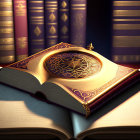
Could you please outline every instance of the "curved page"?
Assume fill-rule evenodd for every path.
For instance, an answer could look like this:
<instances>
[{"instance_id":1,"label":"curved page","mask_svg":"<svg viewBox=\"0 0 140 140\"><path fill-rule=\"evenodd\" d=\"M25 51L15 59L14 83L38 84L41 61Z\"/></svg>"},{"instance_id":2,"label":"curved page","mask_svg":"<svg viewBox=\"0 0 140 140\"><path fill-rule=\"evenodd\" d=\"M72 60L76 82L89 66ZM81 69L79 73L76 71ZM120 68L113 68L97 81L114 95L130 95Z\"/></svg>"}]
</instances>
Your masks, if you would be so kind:
<instances>
[{"instance_id":1,"label":"curved page","mask_svg":"<svg viewBox=\"0 0 140 140\"><path fill-rule=\"evenodd\" d=\"M0 132L0 136L3 134L8 135L12 134L14 135L18 134L22 135L22 134L31 136L32 134L34 137L34 134L42 136L44 135L49 136L59 137L61 139L69 139L71 136L72 132L71 121L69 115L69 113L64 109L59 108L59 107L48 104L45 102L38 100L23 92L0 84Z\"/></svg>"},{"instance_id":2,"label":"curved page","mask_svg":"<svg viewBox=\"0 0 140 140\"><path fill-rule=\"evenodd\" d=\"M117 136L123 135L124 138L127 138L129 133L132 136L139 137L140 139L140 114L139 110L140 106L140 100L139 102L140 96L140 83L136 84L127 90L108 104L101 109L99 110L88 118L86 118L75 113L72 113L72 117L74 133L75 137L78 137L78 139L82 139L87 136L88 136L92 139L106 137L106 139L113 138Z\"/></svg>"}]
</instances>

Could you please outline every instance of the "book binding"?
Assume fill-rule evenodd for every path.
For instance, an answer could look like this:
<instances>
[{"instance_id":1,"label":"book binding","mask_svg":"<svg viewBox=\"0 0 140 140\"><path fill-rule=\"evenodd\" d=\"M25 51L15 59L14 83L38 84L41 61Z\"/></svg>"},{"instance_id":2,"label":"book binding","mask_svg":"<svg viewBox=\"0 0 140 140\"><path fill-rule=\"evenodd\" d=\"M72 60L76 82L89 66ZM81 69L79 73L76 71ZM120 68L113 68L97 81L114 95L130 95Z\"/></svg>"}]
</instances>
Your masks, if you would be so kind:
<instances>
[{"instance_id":1,"label":"book binding","mask_svg":"<svg viewBox=\"0 0 140 140\"><path fill-rule=\"evenodd\" d=\"M44 24L44 1L42 0L28 0L28 16L29 32L29 42L30 50L30 54L33 54L38 52L44 49L45 47L45 41Z\"/></svg>"},{"instance_id":2,"label":"book binding","mask_svg":"<svg viewBox=\"0 0 140 140\"><path fill-rule=\"evenodd\" d=\"M28 55L28 34L27 19L27 5L26 0L16 0L12 1L14 2L14 24L15 34L15 38L16 54L16 60L18 61L27 57Z\"/></svg>"},{"instance_id":3,"label":"book binding","mask_svg":"<svg viewBox=\"0 0 140 140\"><path fill-rule=\"evenodd\" d=\"M127 88L140 80L140 70L126 67L116 64L108 60L96 52L90 51L84 48L69 44L65 43L61 43L47 49L33 55L23 60L10 65L2 69L0 73L0 82L2 82L18 88L26 91L30 93L36 97L36 93L43 94L47 99L47 101L67 108L88 116L92 112L96 110L115 96L121 93ZM14 79L14 74L19 75ZM14 84L20 81L22 84ZM8 74L8 77L4 77ZM24 74L24 80L22 74ZM13 80L9 81L9 78ZM10 71L12 73L10 76ZM22 81L26 81L27 82L22 82ZM9 70L9 74L7 73Z\"/></svg>"},{"instance_id":4,"label":"book binding","mask_svg":"<svg viewBox=\"0 0 140 140\"><path fill-rule=\"evenodd\" d=\"M58 18L59 22L59 42L62 42L69 43L69 36L70 38L69 31L70 33L69 29L70 30L69 24L70 16L69 12L69 8L70 4L69 6L70 1L68 0L60 0L58 1L59 3L59 7L58 5L59 9L59 20Z\"/></svg>"},{"instance_id":5,"label":"book binding","mask_svg":"<svg viewBox=\"0 0 140 140\"><path fill-rule=\"evenodd\" d=\"M71 0L70 3L70 43L72 44L76 44L74 45L85 47L86 39L86 12L87 4L87 0L79 0L81 1L75 0Z\"/></svg>"},{"instance_id":6,"label":"book binding","mask_svg":"<svg viewBox=\"0 0 140 140\"><path fill-rule=\"evenodd\" d=\"M140 61L140 11L139 13L140 7L140 1L134 1L130 0L132 1L113 1L113 18L112 24L113 28L112 43L112 59L114 62L121 63L139 63Z\"/></svg>"},{"instance_id":7,"label":"book binding","mask_svg":"<svg viewBox=\"0 0 140 140\"><path fill-rule=\"evenodd\" d=\"M44 47L48 48L56 44L57 44L58 40L58 1L56 0L45 0L45 36L46 46Z\"/></svg>"},{"instance_id":8,"label":"book binding","mask_svg":"<svg viewBox=\"0 0 140 140\"><path fill-rule=\"evenodd\" d=\"M13 5L12 0L1 0L0 3L0 63L2 64L11 63L15 61L15 53L14 36L14 32L13 28L14 30L13 19Z\"/></svg>"}]
</instances>

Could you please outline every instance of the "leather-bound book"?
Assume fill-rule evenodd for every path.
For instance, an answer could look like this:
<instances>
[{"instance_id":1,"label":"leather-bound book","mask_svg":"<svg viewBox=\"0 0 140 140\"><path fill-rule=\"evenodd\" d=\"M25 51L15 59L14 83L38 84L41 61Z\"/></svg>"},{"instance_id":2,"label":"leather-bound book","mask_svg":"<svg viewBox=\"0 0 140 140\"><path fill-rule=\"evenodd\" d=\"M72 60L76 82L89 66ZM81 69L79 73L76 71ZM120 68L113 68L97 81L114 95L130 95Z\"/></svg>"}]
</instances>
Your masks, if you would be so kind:
<instances>
[{"instance_id":1,"label":"leather-bound book","mask_svg":"<svg viewBox=\"0 0 140 140\"><path fill-rule=\"evenodd\" d=\"M38 52L44 49L45 47L45 41L44 36L45 38L44 31L44 1L42 0L30 0L26 1L28 2L28 16L29 32L29 46L30 54L33 54Z\"/></svg>"},{"instance_id":2,"label":"leather-bound book","mask_svg":"<svg viewBox=\"0 0 140 140\"><path fill-rule=\"evenodd\" d=\"M0 0L0 63L3 64L7 63L11 63L15 61L15 51L14 40L13 19L13 5L12 0Z\"/></svg>"},{"instance_id":3,"label":"leather-bound book","mask_svg":"<svg viewBox=\"0 0 140 140\"><path fill-rule=\"evenodd\" d=\"M59 12L59 16L58 21L59 19L59 30L58 28L59 32L59 42L62 42L69 43L69 39L70 35L69 34L70 30L69 23L70 20L69 7L70 0L61 0L57 1L59 2L59 9L58 7Z\"/></svg>"},{"instance_id":4,"label":"leather-bound book","mask_svg":"<svg viewBox=\"0 0 140 140\"><path fill-rule=\"evenodd\" d=\"M27 5L26 0L16 0L12 1L14 2L14 24L15 34L15 38L16 54L16 59L17 61L25 58L28 56L28 36L27 21Z\"/></svg>"},{"instance_id":5,"label":"leather-bound book","mask_svg":"<svg viewBox=\"0 0 140 140\"><path fill-rule=\"evenodd\" d=\"M57 44L58 40L58 0L45 0L45 37L46 45L45 47L47 48L56 44Z\"/></svg>"},{"instance_id":6,"label":"leather-bound book","mask_svg":"<svg viewBox=\"0 0 140 140\"><path fill-rule=\"evenodd\" d=\"M140 80L140 70L126 67L116 64L107 59L101 55L94 51L88 50L82 47L76 46L70 44L64 43L60 43L45 50L31 56L23 60L10 65L1 69L0 74L0 82L4 83L17 88L28 92L37 97L42 97L44 100L64 107L88 116L92 112L93 112L103 105L115 96L121 93L126 89L134 84Z\"/></svg>"},{"instance_id":7,"label":"leather-bound book","mask_svg":"<svg viewBox=\"0 0 140 140\"><path fill-rule=\"evenodd\" d=\"M85 47L86 39L86 12L87 4L87 0L71 0L70 3L71 1L70 6L70 43L72 44L76 44L74 45Z\"/></svg>"},{"instance_id":8,"label":"leather-bound book","mask_svg":"<svg viewBox=\"0 0 140 140\"><path fill-rule=\"evenodd\" d=\"M128 64L131 63L135 64L136 63L140 63L140 0L135 1L131 0L127 1L126 0L116 1L114 0L113 3L113 19L112 23L113 25L113 29L112 34L113 32L112 39L112 60L115 62L120 63L124 63Z\"/></svg>"}]
</instances>

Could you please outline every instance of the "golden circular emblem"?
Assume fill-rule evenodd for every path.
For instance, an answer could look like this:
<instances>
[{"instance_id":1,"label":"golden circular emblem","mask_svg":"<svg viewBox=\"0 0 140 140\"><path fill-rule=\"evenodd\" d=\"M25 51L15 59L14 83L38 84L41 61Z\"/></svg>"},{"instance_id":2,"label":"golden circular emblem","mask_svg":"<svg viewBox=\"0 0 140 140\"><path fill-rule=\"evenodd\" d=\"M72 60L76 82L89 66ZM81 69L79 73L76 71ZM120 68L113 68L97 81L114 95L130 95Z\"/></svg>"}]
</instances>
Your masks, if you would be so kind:
<instances>
[{"instance_id":1,"label":"golden circular emblem","mask_svg":"<svg viewBox=\"0 0 140 140\"><path fill-rule=\"evenodd\" d=\"M70 52L64 52L52 55L52 56L48 58L45 62L45 66L49 73L53 76L61 78L84 78L92 75L100 71L101 69L101 65L100 61L96 58L90 55L88 55L85 53L78 52L72 51Z\"/></svg>"}]
</instances>

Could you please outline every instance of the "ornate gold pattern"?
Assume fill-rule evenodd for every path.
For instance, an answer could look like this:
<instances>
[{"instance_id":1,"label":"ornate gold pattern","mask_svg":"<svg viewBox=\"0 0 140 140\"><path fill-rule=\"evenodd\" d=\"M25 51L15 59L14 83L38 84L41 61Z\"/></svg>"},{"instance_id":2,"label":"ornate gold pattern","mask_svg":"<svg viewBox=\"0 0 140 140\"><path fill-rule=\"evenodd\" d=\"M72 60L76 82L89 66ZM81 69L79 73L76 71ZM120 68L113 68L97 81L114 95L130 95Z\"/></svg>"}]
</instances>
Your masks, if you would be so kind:
<instances>
[{"instance_id":1,"label":"ornate gold pattern","mask_svg":"<svg viewBox=\"0 0 140 140\"><path fill-rule=\"evenodd\" d=\"M0 56L0 63L11 63L15 61L15 57L12 55L10 56Z\"/></svg>"},{"instance_id":2,"label":"ornate gold pattern","mask_svg":"<svg viewBox=\"0 0 140 140\"><path fill-rule=\"evenodd\" d=\"M29 3L43 3L45 1L40 1L34 0L36 1L29 1Z\"/></svg>"},{"instance_id":3,"label":"ornate gold pattern","mask_svg":"<svg viewBox=\"0 0 140 140\"><path fill-rule=\"evenodd\" d=\"M131 0L133 1L115 1L113 2L113 6L140 6L140 1L135 1Z\"/></svg>"},{"instance_id":4,"label":"ornate gold pattern","mask_svg":"<svg viewBox=\"0 0 140 140\"><path fill-rule=\"evenodd\" d=\"M54 22L56 19L55 15L52 13L51 13L49 17L49 20L52 22Z\"/></svg>"},{"instance_id":5,"label":"ornate gold pattern","mask_svg":"<svg viewBox=\"0 0 140 140\"><path fill-rule=\"evenodd\" d=\"M116 30L135 30L140 29L140 24L113 24L113 29Z\"/></svg>"},{"instance_id":6,"label":"ornate gold pattern","mask_svg":"<svg viewBox=\"0 0 140 140\"><path fill-rule=\"evenodd\" d=\"M13 33L13 28L1 28L0 31L0 33L4 34L8 34Z\"/></svg>"},{"instance_id":7,"label":"ornate gold pattern","mask_svg":"<svg viewBox=\"0 0 140 140\"><path fill-rule=\"evenodd\" d=\"M87 47L88 50L93 50L94 48L91 42Z\"/></svg>"},{"instance_id":8,"label":"ornate gold pattern","mask_svg":"<svg viewBox=\"0 0 140 140\"><path fill-rule=\"evenodd\" d=\"M37 25L36 28L34 30L35 35L38 36L41 34L41 31L39 27Z\"/></svg>"},{"instance_id":9,"label":"ornate gold pattern","mask_svg":"<svg viewBox=\"0 0 140 140\"><path fill-rule=\"evenodd\" d=\"M65 22L67 21L68 17L65 12L61 17L61 20Z\"/></svg>"},{"instance_id":10,"label":"ornate gold pattern","mask_svg":"<svg viewBox=\"0 0 140 140\"><path fill-rule=\"evenodd\" d=\"M0 11L0 16L12 16L13 14L13 12L11 11Z\"/></svg>"},{"instance_id":11,"label":"ornate gold pattern","mask_svg":"<svg viewBox=\"0 0 140 140\"><path fill-rule=\"evenodd\" d=\"M12 38L0 38L0 44L14 44L14 39Z\"/></svg>"},{"instance_id":12,"label":"ornate gold pattern","mask_svg":"<svg viewBox=\"0 0 140 140\"><path fill-rule=\"evenodd\" d=\"M5 44L7 45L0 45L0 50L13 50L14 49L14 45L9 45Z\"/></svg>"},{"instance_id":13,"label":"ornate gold pattern","mask_svg":"<svg viewBox=\"0 0 140 140\"><path fill-rule=\"evenodd\" d=\"M55 34L56 32L56 30L54 26L51 26L49 31L51 34Z\"/></svg>"},{"instance_id":14,"label":"ornate gold pattern","mask_svg":"<svg viewBox=\"0 0 140 140\"><path fill-rule=\"evenodd\" d=\"M67 26L63 26L61 30L62 33L65 34L69 31L68 30Z\"/></svg>"},{"instance_id":15,"label":"ornate gold pattern","mask_svg":"<svg viewBox=\"0 0 140 140\"><path fill-rule=\"evenodd\" d=\"M121 62L119 61L124 62L129 62L127 61L131 62L135 62L133 61L138 62L140 61L140 55L114 55L113 57L113 61L116 62Z\"/></svg>"},{"instance_id":16,"label":"ornate gold pattern","mask_svg":"<svg viewBox=\"0 0 140 140\"><path fill-rule=\"evenodd\" d=\"M0 26L6 27L7 25L7 27L12 26L13 26L13 21L0 21Z\"/></svg>"},{"instance_id":17,"label":"ornate gold pattern","mask_svg":"<svg viewBox=\"0 0 140 140\"><path fill-rule=\"evenodd\" d=\"M61 5L64 9L65 8L67 7L67 4L64 0Z\"/></svg>"},{"instance_id":18,"label":"ornate gold pattern","mask_svg":"<svg viewBox=\"0 0 140 140\"><path fill-rule=\"evenodd\" d=\"M0 7L11 7L12 6L12 2L0 2Z\"/></svg>"},{"instance_id":19,"label":"ornate gold pattern","mask_svg":"<svg viewBox=\"0 0 140 140\"><path fill-rule=\"evenodd\" d=\"M46 60L46 66L48 71L54 76L62 78L81 78L88 77L100 71L101 69L101 63L95 58L87 55L83 53L70 52L66 52L64 53L56 54L52 56Z\"/></svg>"},{"instance_id":20,"label":"ornate gold pattern","mask_svg":"<svg viewBox=\"0 0 140 140\"><path fill-rule=\"evenodd\" d=\"M85 109L86 113L86 117L89 116L90 112L91 113L90 109L87 104L83 104L83 108Z\"/></svg>"},{"instance_id":21,"label":"ornate gold pattern","mask_svg":"<svg viewBox=\"0 0 140 140\"><path fill-rule=\"evenodd\" d=\"M128 17L133 16L140 16L140 10L114 10L113 12L113 16L120 16L118 17L123 16L130 16Z\"/></svg>"},{"instance_id":22,"label":"ornate gold pattern","mask_svg":"<svg viewBox=\"0 0 140 140\"><path fill-rule=\"evenodd\" d=\"M123 47L121 46L126 47L133 47L131 46L136 47L140 47L140 36L113 36L113 47Z\"/></svg>"},{"instance_id":23,"label":"ornate gold pattern","mask_svg":"<svg viewBox=\"0 0 140 140\"><path fill-rule=\"evenodd\" d=\"M25 48L27 45L27 37L20 37L16 39L18 40L17 41L19 48Z\"/></svg>"}]
</instances>

